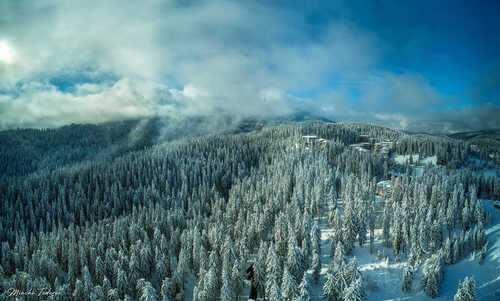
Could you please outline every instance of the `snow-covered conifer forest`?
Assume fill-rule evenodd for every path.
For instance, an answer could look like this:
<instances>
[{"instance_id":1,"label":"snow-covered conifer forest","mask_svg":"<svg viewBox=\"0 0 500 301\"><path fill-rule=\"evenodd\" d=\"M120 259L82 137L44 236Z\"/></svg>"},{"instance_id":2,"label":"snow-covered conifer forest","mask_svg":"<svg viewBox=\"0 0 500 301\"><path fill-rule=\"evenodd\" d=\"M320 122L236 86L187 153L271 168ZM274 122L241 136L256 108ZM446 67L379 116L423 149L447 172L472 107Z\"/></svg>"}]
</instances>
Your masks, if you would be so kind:
<instances>
[{"instance_id":1,"label":"snow-covered conifer forest","mask_svg":"<svg viewBox=\"0 0 500 301\"><path fill-rule=\"evenodd\" d=\"M171 127L165 136L154 121L135 120L92 125L73 125L55 129L19 129L0 132L0 300L90 300L198 300L217 301L258 299L271 301L324 300L500 300L500 210L494 206L500 200L499 149L451 137L406 133L379 126L359 123L293 122L270 124L212 134L187 135L191 131L183 126ZM310 141L302 136L319 138Z\"/></svg>"}]
</instances>

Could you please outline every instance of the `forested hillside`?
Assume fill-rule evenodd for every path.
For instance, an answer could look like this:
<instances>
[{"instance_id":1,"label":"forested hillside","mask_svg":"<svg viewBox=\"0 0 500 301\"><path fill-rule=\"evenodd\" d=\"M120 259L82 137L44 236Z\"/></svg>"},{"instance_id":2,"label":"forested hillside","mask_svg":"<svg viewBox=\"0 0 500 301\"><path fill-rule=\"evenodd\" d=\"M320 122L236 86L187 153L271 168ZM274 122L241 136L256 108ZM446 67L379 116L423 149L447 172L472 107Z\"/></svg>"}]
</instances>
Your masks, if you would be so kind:
<instances>
[{"instance_id":1,"label":"forested hillside","mask_svg":"<svg viewBox=\"0 0 500 301\"><path fill-rule=\"evenodd\" d=\"M111 157L108 155L117 156L131 150L140 149L153 144L158 136L153 125L154 119L149 120L132 120L95 125L88 124L84 125L74 124L55 129L23 129L0 131L0 177L17 176L23 176L38 170L51 169L86 160L97 160ZM137 137L132 137L134 128L141 132Z\"/></svg>"},{"instance_id":2,"label":"forested hillside","mask_svg":"<svg viewBox=\"0 0 500 301\"><path fill-rule=\"evenodd\" d=\"M188 137L193 137L217 133L229 133L248 132L260 127L260 121L251 119L236 122L228 116L223 115L218 118L208 118L204 116L195 116L178 120L166 117L160 117L109 122L98 125L90 124L73 124L54 129L21 129L0 131L0 178L24 176L39 170L51 170L87 160L90 161L111 160L129 152L143 149L158 143Z\"/></svg>"},{"instance_id":3,"label":"forested hillside","mask_svg":"<svg viewBox=\"0 0 500 301\"><path fill-rule=\"evenodd\" d=\"M491 129L493 130L488 130L468 132L457 133L449 135L451 137L457 139L461 139L467 142L472 145L477 145L479 150L481 151L481 156L484 158L490 156L497 164L500 163L500 130Z\"/></svg>"},{"instance_id":4,"label":"forested hillside","mask_svg":"<svg viewBox=\"0 0 500 301\"><path fill-rule=\"evenodd\" d=\"M8 301L10 290L46 292L44 296L28 294L21 296L24 300L52 299L60 300L246 300L250 297L269 300L378 300L379 296L428 299L443 296L440 289L447 276L445 268L465 261L474 253L477 270L499 263L497 241L488 241L499 231L489 231L498 221L492 200L500 200L500 181L498 173L485 177L481 170L469 167L475 162L489 159L464 141L427 135L410 135L379 126L356 123L303 122L269 126L252 125L249 133L232 134L242 128L220 131L226 134L207 135L202 131L190 136L189 128L177 125L166 126L158 121L137 120L103 125L73 125L53 130L17 130L0 132L0 293ZM372 279L366 260L397 263L400 268L398 294L384 290L383 279ZM462 301L474 294L481 298L490 298L500 287L500 279L489 269L487 289L467 277L459 287L455 300ZM391 141L394 155L384 156L373 151L357 152L348 147L366 135L380 141ZM416 155L420 158L436 156L438 163L419 166L421 174L412 162L401 164L394 160L395 155ZM326 140L325 145L305 145L302 135L315 135ZM390 190L379 190L379 181L390 181Z\"/></svg>"}]
</instances>

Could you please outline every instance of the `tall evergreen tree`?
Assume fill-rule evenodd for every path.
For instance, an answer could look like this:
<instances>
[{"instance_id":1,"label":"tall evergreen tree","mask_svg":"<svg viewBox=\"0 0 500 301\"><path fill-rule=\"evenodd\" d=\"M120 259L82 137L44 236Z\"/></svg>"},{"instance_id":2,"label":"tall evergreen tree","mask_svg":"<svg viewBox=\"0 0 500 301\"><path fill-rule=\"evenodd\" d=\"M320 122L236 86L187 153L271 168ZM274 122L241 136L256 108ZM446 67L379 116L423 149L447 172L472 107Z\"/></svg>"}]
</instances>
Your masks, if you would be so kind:
<instances>
[{"instance_id":1,"label":"tall evergreen tree","mask_svg":"<svg viewBox=\"0 0 500 301\"><path fill-rule=\"evenodd\" d=\"M332 273L328 272L327 271L326 277L326 281L323 287L323 298L329 301L337 301L338 295L337 290L338 292L338 287L336 286L337 282L334 275Z\"/></svg>"},{"instance_id":2,"label":"tall evergreen tree","mask_svg":"<svg viewBox=\"0 0 500 301\"><path fill-rule=\"evenodd\" d=\"M298 289L297 284L293 276L289 271L287 266L285 266L281 284L281 291L282 297L284 301L293 301L296 296L298 296Z\"/></svg>"},{"instance_id":3,"label":"tall evergreen tree","mask_svg":"<svg viewBox=\"0 0 500 301\"><path fill-rule=\"evenodd\" d=\"M268 295L269 301L280 301L282 300L279 287L278 286L275 280L271 286L270 291Z\"/></svg>"},{"instance_id":4,"label":"tall evergreen tree","mask_svg":"<svg viewBox=\"0 0 500 301\"><path fill-rule=\"evenodd\" d=\"M308 278L306 274L304 274L304 275L301 282L299 286L299 294L301 298L301 300L305 301L309 301L311 300L310 295L310 291L311 289L309 283Z\"/></svg>"},{"instance_id":5,"label":"tall evergreen tree","mask_svg":"<svg viewBox=\"0 0 500 301\"><path fill-rule=\"evenodd\" d=\"M313 271L312 276L315 283L318 283L320 275L321 268L321 264L320 257L318 253L319 252L313 252L312 264L311 267Z\"/></svg>"},{"instance_id":6,"label":"tall evergreen tree","mask_svg":"<svg viewBox=\"0 0 500 301\"><path fill-rule=\"evenodd\" d=\"M413 268L410 266L405 266L405 268L403 270L402 287L402 291L406 293L408 293L411 291L413 276Z\"/></svg>"}]
</instances>

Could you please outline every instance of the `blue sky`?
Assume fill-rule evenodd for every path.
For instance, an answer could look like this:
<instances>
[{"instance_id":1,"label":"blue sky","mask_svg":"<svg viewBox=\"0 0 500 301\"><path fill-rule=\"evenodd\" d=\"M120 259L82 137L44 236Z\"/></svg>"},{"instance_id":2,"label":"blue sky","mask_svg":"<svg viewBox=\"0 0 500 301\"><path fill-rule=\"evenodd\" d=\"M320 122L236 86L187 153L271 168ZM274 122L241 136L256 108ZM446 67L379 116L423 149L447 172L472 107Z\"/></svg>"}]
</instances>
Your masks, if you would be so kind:
<instances>
[{"instance_id":1,"label":"blue sky","mask_svg":"<svg viewBox=\"0 0 500 301\"><path fill-rule=\"evenodd\" d=\"M74 122L99 122L134 117L165 115L180 117L196 114L216 114L222 110L242 118L251 116L270 117L302 111L308 111L336 120L368 121L408 130L455 131L499 127L500 99L500 26L498 1L262 1L171 1L147 0L140 3L116 1L10 0L0 0L0 42L10 50L8 59L0 53L0 128L25 127L52 127Z\"/></svg>"},{"instance_id":2,"label":"blue sky","mask_svg":"<svg viewBox=\"0 0 500 301\"><path fill-rule=\"evenodd\" d=\"M411 72L421 74L442 94L457 97L456 106L471 105L475 102L485 102L500 103L498 89L489 90L473 97L469 93L481 88L482 84L500 68L500 5L498 1L455 1L353 1L330 4L326 8L323 4L307 4L303 1L296 1L296 9L303 12L310 26L309 31L311 36L317 35L326 25L335 20L351 23L371 33L378 39L381 49L381 59L377 67L397 73ZM329 82L324 89L330 88Z\"/></svg>"}]
</instances>

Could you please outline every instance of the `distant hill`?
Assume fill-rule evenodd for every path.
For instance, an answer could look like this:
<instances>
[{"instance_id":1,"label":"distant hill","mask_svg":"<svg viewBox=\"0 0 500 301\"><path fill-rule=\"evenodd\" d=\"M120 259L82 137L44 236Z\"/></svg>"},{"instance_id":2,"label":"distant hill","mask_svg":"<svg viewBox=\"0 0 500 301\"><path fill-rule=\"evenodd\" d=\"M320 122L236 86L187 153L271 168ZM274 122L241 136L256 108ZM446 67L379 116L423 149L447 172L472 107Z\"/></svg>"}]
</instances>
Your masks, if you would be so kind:
<instances>
[{"instance_id":1,"label":"distant hill","mask_svg":"<svg viewBox=\"0 0 500 301\"><path fill-rule=\"evenodd\" d=\"M73 124L54 129L20 129L0 131L0 178L14 176L23 176L42 169L51 169L86 160L107 160L135 150L140 150L155 143L159 135L157 121L153 120L135 119L129 120L103 123L98 125L92 124Z\"/></svg>"},{"instance_id":2,"label":"distant hill","mask_svg":"<svg viewBox=\"0 0 500 301\"><path fill-rule=\"evenodd\" d=\"M472 144L475 144L490 149L494 149L500 152L500 129L490 129L486 130L466 132L461 132L447 135L452 138L464 140Z\"/></svg>"}]
</instances>

